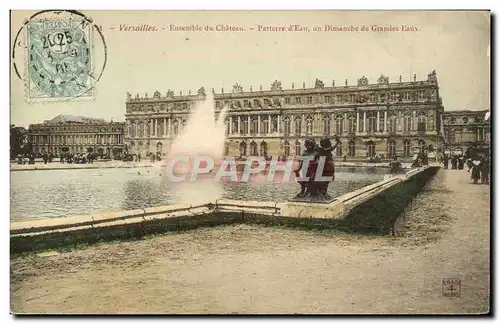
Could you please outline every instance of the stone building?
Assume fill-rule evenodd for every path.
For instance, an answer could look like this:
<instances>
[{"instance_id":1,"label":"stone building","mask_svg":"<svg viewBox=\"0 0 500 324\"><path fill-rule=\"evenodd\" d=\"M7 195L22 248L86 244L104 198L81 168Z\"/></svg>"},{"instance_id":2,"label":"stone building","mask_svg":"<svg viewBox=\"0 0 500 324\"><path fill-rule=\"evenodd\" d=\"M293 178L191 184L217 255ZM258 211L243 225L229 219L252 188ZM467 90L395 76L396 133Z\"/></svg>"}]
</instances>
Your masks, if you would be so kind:
<instances>
[{"instance_id":1,"label":"stone building","mask_svg":"<svg viewBox=\"0 0 500 324\"><path fill-rule=\"evenodd\" d=\"M465 154L470 147L485 152L489 152L491 143L491 124L489 116L487 116L488 110L478 111L462 110L460 111L447 111L443 113L444 141L445 139L444 150L447 154L453 153L458 155L461 154Z\"/></svg>"},{"instance_id":2,"label":"stone building","mask_svg":"<svg viewBox=\"0 0 500 324\"><path fill-rule=\"evenodd\" d=\"M100 155L106 155L112 157L118 152L123 151L124 129L125 122L108 122L103 119L90 118L86 117L67 115L60 115L52 119L39 124L33 124L29 125L28 134L28 139L32 146L33 153L51 153L59 155L64 152L75 153L81 153L94 152Z\"/></svg>"},{"instance_id":3,"label":"stone building","mask_svg":"<svg viewBox=\"0 0 500 324\"><path fill-rule=\"evenodd\" d=\"M396 82L390 82L388 77L381 75L373 84L364 76L358 79L356 85L349 85L347 80L339 85L334 80L329 87L317 78L313 87L306 87L305 83L298 87L292 84L290 89L284 89L279 81L274 81L268 89L251 89L244 91L241 85L235 84L230 91L217 93L212 89L217 112L227 105L230 109L226 118L226 128L227 138L224 151L227 156L263 155L272 156L298 156L304 148L304 139L313 137L318 143L320 138L337 134L342 141L335 154L338 158L346 155L348 159L363 159L376 155L387 157L396 155L409 158L423 148L435 153L442 149L441 118L443 111L436 74L434 70L425 80L418 80L414 74L413 81L402 81L401 75ZM187 122L189 112L197 102L206 98L204 87L194 94L176 96L170 89L164 97L157 90L152 97L127 94L126 107L126 130L125 141L130 153L168 153L172 141Z\"/></svg>"}]
</instances>

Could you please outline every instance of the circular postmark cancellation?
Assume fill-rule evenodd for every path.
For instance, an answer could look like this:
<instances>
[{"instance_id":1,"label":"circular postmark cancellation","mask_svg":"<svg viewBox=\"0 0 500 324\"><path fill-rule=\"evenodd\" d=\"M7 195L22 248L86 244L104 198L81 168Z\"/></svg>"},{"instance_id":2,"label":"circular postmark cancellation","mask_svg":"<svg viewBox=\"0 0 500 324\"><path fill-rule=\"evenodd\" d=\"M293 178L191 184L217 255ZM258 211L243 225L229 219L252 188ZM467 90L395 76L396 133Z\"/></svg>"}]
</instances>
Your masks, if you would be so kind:
<instances>
[{"instance_id":1,"label":"circular postmark cancellation","mask_svg":"<svg viewBox=\"0 0 500 324\"><path fill-rule=\"evenodd\" d=\"M28 101L42 101L73 100L79 98L93 98L95 91L94 85L100 80L106 65L107 57L106 43L100 27L93 23L91 19L78 11L70 10L48 10L38 12L27 19L19 30L14 41L12 59L16 75L25 82L27 97ZM94 40L100 41L99 47L100 53L96 53ZM23 75L18 71L22 65L25 69ZM24 56L24 62L20 62L21 51ZM96 58L100 58L98 64Z\"/></svg>"}]
</instances>

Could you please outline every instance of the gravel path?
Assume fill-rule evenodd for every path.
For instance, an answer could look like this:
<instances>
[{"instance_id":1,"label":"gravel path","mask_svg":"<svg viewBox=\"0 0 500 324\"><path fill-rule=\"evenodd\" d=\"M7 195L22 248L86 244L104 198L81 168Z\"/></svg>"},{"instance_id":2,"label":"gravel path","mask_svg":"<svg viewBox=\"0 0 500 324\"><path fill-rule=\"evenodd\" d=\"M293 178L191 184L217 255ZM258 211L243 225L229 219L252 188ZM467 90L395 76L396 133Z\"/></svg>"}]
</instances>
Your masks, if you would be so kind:
<instances>
[{"instance_id":1,"label":"gravel path","mask_svg":"<svg viewBox=\"0 0 500 324\"><path fill-rule=\"evenodd\" d=\"M368 313L484 313L489 311L489 251L490 243L489 186L469 184L468 172L442 169L428 186L407 209L398 224L397 237L368 237L241 225L198 230L184 233L158 236L141 241L110 244L54 255L16 257L11 262L11 308L13 312L33 313L306 313L329 314ZM442 278L459 278L462 283L460 297L442 297Z\"/></svg>"}]
</instances>

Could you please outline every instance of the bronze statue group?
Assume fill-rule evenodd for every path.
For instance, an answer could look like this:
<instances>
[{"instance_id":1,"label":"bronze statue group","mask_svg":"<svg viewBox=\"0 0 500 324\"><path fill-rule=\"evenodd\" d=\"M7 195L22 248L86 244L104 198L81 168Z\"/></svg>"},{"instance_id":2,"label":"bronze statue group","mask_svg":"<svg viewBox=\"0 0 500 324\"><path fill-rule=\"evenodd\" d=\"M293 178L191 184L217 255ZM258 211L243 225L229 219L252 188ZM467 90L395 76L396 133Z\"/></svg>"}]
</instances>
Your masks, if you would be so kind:
<instances>
[{"instance_id":1,"label":"bronze statue group","mask_svg":"<svg viewBox=\"0 0 500 324\"><path fill-rule=\"evenodd\" d=\"M335 166L334 168L333 156L332 152L336 149L340 142L338 136L334 136L336 146L332 146L332 142L327 138L321 139L319 145L317 145L314 139L307 139L304 144L305 148L302 155L298 168L294 171L296 176L300 178L300 172L302 169L304 160L308 158L311 159L307 167L305 177L309 180L300 180L298 181L301 187L300 192L296 195L295 199L306 199L316 201L322 201L331 200L332 198L328 193L328 187L330 182L334 180ZM316 177L322 156L324 160L324 166L321 176L330 178L328 180L316 179Z\"/></svg>"}]
</instances>

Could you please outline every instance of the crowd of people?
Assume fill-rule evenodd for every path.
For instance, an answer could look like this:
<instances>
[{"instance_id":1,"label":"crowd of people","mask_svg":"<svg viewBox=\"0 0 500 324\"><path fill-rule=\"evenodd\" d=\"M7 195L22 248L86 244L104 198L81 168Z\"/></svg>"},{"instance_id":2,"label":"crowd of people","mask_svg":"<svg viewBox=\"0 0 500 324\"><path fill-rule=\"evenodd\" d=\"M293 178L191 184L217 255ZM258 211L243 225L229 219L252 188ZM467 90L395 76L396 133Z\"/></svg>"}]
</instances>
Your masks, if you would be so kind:
<instances>
[{"instance_id":1,"label":"crowd of people","mask_svg":"<svg viewBox=\"0 0 500 324\"><path fill-rule=\"evenodd\" d=\"M444 169L448 169L451 165L451 170L463 170L467 165L467 172L471 173L471 178L474 184L478 184L480 180L481 184L489 184L490 170L490 160L489 156L483 153L478 154L474 154L468 157L467 157L462 154L453 154L451 155L445 154L440 158L440 162L443 163Z\"/></svg>"}]
</instances>

